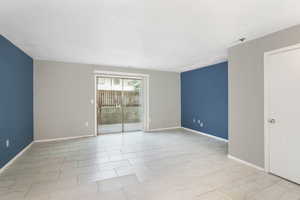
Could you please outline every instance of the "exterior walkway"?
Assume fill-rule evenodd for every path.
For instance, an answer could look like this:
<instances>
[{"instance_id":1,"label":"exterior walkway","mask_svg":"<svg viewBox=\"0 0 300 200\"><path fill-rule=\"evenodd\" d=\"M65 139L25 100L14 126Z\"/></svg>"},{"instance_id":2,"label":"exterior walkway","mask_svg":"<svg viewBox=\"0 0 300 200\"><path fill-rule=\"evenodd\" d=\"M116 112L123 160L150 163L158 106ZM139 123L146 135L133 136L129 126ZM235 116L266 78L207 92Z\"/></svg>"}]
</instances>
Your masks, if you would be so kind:
<instances>
[{"instance_id":1,"label":"exterior walkway","mask_svg":"<svg viewBox=\"0 0 300 200\"><path fill-rule=\"evenodd\" d=\"M114 133L118 133L122 132L122 124L120 123L121 124L116 124L102 125L98 125L98 133L101 134ZM124 125L124 131L127 132L135 131L139 131L143 129L142 124L143 123L127 123L125 124Z\"/></svg>"}]
</instances>

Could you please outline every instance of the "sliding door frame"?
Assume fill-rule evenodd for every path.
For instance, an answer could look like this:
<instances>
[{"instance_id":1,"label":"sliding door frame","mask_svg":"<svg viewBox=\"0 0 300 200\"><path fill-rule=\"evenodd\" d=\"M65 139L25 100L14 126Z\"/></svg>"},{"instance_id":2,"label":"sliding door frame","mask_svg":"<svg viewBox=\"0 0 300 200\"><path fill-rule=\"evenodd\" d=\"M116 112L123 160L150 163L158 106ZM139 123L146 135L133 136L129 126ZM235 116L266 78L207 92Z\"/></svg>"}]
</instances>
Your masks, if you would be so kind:
<instances>
[{"instance_id":1,"label":"sliding door frame","mask_svg":"<svg viewBox=\"0 0 300 200\"><path fill-rule=\"evenodd\" d=\"M151 77L147 74L129 73L122 72L106 71L100 71L96 70L95 72L94 70L94 135L96 136L98 135L97 112L97 79L100 77L122 78L129 79L138 79L142 80L142 84L143 106L143 131L149 131L149 118L150 120L149 113L149 77Z\"/></svg>"}]
</instances>

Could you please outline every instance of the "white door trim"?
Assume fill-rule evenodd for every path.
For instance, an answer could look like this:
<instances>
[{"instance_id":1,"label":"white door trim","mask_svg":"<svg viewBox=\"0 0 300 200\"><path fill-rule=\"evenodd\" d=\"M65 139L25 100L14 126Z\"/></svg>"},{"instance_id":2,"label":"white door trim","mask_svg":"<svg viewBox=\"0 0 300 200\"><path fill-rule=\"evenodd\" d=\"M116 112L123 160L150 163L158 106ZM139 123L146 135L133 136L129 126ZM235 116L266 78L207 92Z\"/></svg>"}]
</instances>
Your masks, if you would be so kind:
<instances>
[{"instance_id":1,"label":"white door trim","mask_svg":"<svg viewBox=\"0 0 300 200\"><path fill-rule=\"evenodd\" d=\"M149 131L149 124L150 120L149 111L150 105L149 107L150 102L149 91L149 80L150 76L148 74L130 73L123 72L107 71L101 71L95 70L94 73L94 135L97 136L97 106L96 101L97 103L97 77L101 76L126 78L134 78L141 79L143 80L144 108L144 114L143 118L144 126L143 131Z\"/></svg>"},{"instance_id":2,"label":"white door trim","mask_svg":"<svg viewBox=\"0 0 300 200\"><path fill-rule=\"evenodd\" d=\"M293 50L300 49L300 43L295 45L294 45L274 50L270 51L264 53L264 158L265 170L266 172L270 172L270 152L269 139L270 141L269 134L269 126L268 122L269 114L268 116L269 111L268 106L269 108L269 101L270 99L268 91L269 91L269 69L269 65L268 60L271 55L278 54L289 51Z\"/></svg>"}]
</instances>

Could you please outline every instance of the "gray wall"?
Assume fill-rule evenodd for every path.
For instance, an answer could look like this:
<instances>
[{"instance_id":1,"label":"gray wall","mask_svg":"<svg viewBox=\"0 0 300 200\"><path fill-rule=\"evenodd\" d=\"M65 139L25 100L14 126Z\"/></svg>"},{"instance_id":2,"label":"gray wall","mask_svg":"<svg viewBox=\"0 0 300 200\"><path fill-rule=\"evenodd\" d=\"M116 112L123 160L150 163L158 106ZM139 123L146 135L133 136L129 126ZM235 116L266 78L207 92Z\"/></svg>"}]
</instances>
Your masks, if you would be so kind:
<instances>
[{"instance_id":1,"label":"gray wall","mask_svg":"<svg viewBox=\"0 0 300 200\"><path fill-rule=\"evenodd\" d=\"M35 112L34 135L35 140L69 137L94 134L94 106L90 102L94 97L94 70L116 71L121 72L149 74L150 110L149 108L150 122L150 129L173 127L180 127L180 73L156 71L127 68L121 68L100 66L84 64L78 64L35 60L34 62L34 104ZM89 123L89 128L84 125L87 120Z\"/></svg>"},{"instance_id":2,"label":"gray wall","mask_svg":"<svg viewBox=\"0 0 300 200\"><path fill-rule=\"evenodd\" d=\"M240 44L229 49L229 133L229 154L236 157L261 167L264 167L264 70L264 52L273 50L300 43L300 26L295 26L288 29L277 32L258 39Z\"/></svg>"}]
</instances>

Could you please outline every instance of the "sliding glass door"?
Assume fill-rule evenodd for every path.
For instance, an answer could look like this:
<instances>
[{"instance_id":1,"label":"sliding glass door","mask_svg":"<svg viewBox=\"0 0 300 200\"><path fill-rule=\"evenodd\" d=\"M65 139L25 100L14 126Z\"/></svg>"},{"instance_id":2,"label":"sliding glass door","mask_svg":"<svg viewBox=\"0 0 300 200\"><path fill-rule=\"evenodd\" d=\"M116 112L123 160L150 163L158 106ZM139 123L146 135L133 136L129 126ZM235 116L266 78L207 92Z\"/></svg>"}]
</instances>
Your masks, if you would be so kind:
<instances>
[{"instance_id":1,"label":"sliding glass door","mask_svg":"<svg viewBox=\"0 0 300 200\"><path fill-rule=\"evenodd\" d=\"M123 130L124 132L129 131L142 130L142 118L143 120L142 113L142 85L142 81L138 79L123 79L123 103L122 107L123 109Z\"/></svg>"},{"instance_id":2,"label":"sliding glass door","mask_svg":"<svg viewBox=\"0 0 300 200\"><path fill-rule=\"evenodd\" d=\"M97 77L97 126L98 134L115 133L142 130L143 126L142 119L143 119L142 88L142 80L138 79L128 78L100 76L101 77Z\"/></svg>"}]
</instances>

